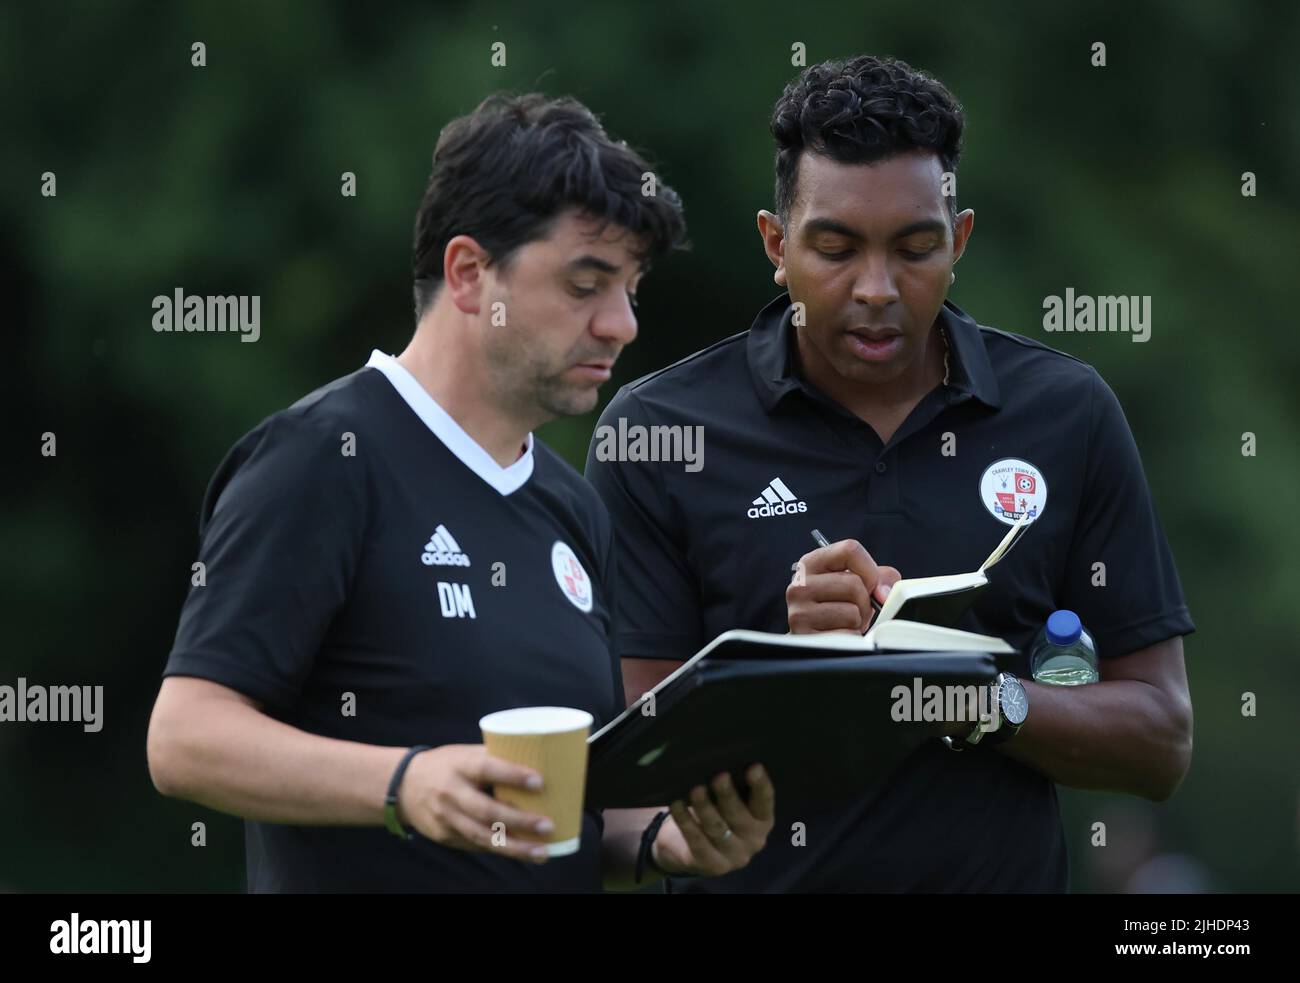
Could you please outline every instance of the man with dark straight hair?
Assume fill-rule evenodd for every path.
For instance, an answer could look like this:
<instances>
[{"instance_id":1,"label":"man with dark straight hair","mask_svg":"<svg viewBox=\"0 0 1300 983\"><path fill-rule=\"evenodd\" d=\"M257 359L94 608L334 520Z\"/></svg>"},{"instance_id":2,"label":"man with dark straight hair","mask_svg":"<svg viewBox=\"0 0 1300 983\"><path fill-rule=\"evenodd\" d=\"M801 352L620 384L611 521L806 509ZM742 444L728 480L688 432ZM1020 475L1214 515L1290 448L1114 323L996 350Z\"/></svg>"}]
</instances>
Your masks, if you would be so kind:
<instances>
[{"instance_id":1,"label":"man with dark straight hair","mask_svg":"<svg viewBox=\"0 0 1300 983\"><path fill-rule=\"evenodd\" d=\"M901 572L910 578L975 571L1012 524L1027 516L1034 522L957 627L1007 639L1022 655L990 687L993 729L953 721L875 788L844 789L841 806L812 814L782 806L771 845L743 872L683 885L697 891L1062 891L1068 888L1067 854L1054 783L1166 799L1190 765L1192 718L1181 636L1195 631L1131 433L1115 394L1089 365L1028 338L979 325L946 297L973 230L974 212L956 209L956 174L964 123L961 107L941 83L897 60L862 56L811 66L786 87L771 116L776 146L775 210L758 212L758 231L782 294L761 311L750 329L620 389L599 424L702 426L709 467L697 474L645 462L606 461L589 452L587 473L609 508L617 530L622 595L620 637L627 693L644 693L716 634L735 627L779 632L864 631ZM1100 683L1066 688L1028 682L1027 648L1056 608L1078 613L1101 653ZM809 551L812 528L824 530L831 544Z\"/></svg>"},{"instance_id":2,"label":"man with dark straight hair","mask_svg":"<svg viewBox=\"0 0 1300 983\"><path fill-rule=\"evenodd\" d=\"M531 433L549 418L590 411L618 355L636 337L635 293L650 261L681 242L684 229L678 197L661 182L654 197L641 194L647 164L573 99L494 96L442 130L416 223L414 257L417 330L399 357L374 351L366 365L263 421L235 445L212 479L202 510L199 553L207 580L188 594L149 729L148 762L158 790L245 817L250 891L587 891L634 886L634 873L720 874L745 865L771 829L773 789L759 767L748 770L752 796L743 802L727 775L688 791L660 827L647 809L585 813L580 841L544 847L552 822L493 799L489 786L537 787L545 775L486 754L477 722L490 711L529 706L571 707L590 713L599 728L625 707L618 654L612 647L615 593L610 522L591 487Z\"/></svg>"}]
</instances>

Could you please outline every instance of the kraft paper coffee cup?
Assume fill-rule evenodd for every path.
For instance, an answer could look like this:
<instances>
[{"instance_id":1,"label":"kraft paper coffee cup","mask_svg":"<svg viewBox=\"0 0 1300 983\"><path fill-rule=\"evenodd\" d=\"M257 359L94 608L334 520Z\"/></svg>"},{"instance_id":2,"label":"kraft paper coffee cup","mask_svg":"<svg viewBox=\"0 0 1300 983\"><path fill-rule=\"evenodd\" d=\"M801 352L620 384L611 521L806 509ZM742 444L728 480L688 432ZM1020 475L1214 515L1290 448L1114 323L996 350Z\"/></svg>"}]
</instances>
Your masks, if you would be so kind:
<instances>
[{"instance_id":1,"label":"kraft paper coffee cup","mask_svg":"<svg viewBox=\"0 0 1300 983\"><path fill-rule=\"evenodd\" d=\"M548 838L533 834L523 838L533 842L546 842L549 856L562 856L575 853L580 845L587 760L587 737L594 718L587 711L563 707L529 707L496 712L480 718L480 726L488 754L535 769L543 776L543 789L535 792L513 786L494 786L494 797L512 806L550 818L556 828Z\"/></svg>"}]
</instances>

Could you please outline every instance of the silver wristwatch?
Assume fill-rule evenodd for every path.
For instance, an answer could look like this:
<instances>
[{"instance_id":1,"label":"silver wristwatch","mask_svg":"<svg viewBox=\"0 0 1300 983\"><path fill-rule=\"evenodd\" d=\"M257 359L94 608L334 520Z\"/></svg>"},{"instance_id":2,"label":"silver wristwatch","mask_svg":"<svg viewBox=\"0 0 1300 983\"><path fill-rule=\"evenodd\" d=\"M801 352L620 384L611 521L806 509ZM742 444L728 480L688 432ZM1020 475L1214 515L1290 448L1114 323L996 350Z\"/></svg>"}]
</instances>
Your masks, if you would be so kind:
<instances>
[{"instance_id":1,"label":"silver wristwatch","mask_svg":"<svg viewBox=\"0 0 1300 983\"><path fill-rule=\"evenodd\" d=\"M941 738L949 750L962 751L969 747L991 747L1009 740L1017 734L1027 718L1028 710L1028 694L1018 678L1008 673L1000 673L990 686L995 721L992 726L986 729L982 721L976 723L964 738L955 739L946 735Z\"/></svg>"}]
</instances>

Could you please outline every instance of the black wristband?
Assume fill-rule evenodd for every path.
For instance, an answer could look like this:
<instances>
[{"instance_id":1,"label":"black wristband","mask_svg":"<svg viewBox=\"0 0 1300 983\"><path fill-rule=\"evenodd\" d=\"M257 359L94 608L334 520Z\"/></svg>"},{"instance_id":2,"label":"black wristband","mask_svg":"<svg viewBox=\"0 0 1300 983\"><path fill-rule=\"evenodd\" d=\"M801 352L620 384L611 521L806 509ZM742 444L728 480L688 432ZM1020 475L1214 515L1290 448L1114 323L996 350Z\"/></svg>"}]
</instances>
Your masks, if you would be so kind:
<instances>
[{"instance_id":1,"label":"black wristband","mask_svg":"<svg viewBox=\"0 0 1300 983\"><path fill-rule=\"evenodd\" d=\"M404 839L409 840L414 838L413 832L403 827L397 816L398 794L403 777L409 763L414 756L422 751L431 750L431 746L421 746L411 747L404 755L392 776L385 799L384 810L385 825L390 832Z\"/></svg>"},{"instance_id":2,"label":"black wristband","mask_svg":"<svg viewBox=\"0 0 1300 983\"><path fill-rule=\"evenodd\" d=\"M666 811L660 811L642 833L635 868L635 883L641 884L645 866L647 861L664 876L670 876L654 863L652 855L652 847L659 830L670 814Z\"/></svg>"},{"instance_id":3,"label":"black wristband","mask_svg":"<svg viewBox=\"0 0 1300 983\"><path fill-rule=\"evenodd\" d=\"M666 811L659 812L643 832L635 869L635 883L640 884L646 864L665 879L665 893L672 893L671 879L695 878L700 875L685 873L671 873L665 870L656 863L653 856L653 846L662 825L669 817L670 813Z\"/></svg>"}]
</instances>

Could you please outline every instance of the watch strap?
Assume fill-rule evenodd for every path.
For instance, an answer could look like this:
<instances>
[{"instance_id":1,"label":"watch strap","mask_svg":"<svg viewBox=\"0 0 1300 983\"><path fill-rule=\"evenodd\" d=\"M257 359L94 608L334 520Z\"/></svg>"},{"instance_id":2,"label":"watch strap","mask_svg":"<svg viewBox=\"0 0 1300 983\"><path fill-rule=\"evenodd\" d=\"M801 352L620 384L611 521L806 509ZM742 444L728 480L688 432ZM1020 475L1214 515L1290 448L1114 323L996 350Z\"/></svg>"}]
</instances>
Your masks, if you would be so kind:
<instances>
[{"instance_id":1,"label":"watch strap","mask_svg":"<svg viewBox=\"0 0 1300 983\"><path fill-rule=\"evenodd\" d=\"M1000 725L995 729L985 733L978 745L986 747L995 747L1015 737L1023 725L1023 721L1019 723L1012 723L1003 712L1001 695L1004 687L1004 679L1014 679L1018 685L1020 680L1009 673L1000 673L995 683L996 689L996 710Z\"/></svg>"},{"instance_id":2,"label":"watch strap","mask_svg":"<svg viewBox=\"0 0 1300 983\"><path fill-rule=\"evenodd\" d=\"M1014 737L1023 724L1012 724L1002 711L1001 698L1004 677L1010 675L1001 672L989 686L993 694L994 711L997 715L998 727L985 730L982 722L976 722L968 734L960 738L955 738L946 735L942 737L945 746L954 751L963 751L969 749L994 747Z\"/></svg>"}]
</instances>

